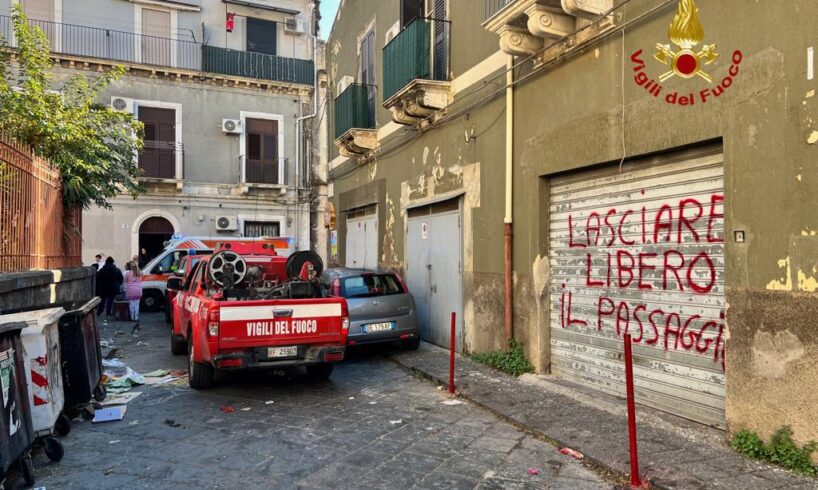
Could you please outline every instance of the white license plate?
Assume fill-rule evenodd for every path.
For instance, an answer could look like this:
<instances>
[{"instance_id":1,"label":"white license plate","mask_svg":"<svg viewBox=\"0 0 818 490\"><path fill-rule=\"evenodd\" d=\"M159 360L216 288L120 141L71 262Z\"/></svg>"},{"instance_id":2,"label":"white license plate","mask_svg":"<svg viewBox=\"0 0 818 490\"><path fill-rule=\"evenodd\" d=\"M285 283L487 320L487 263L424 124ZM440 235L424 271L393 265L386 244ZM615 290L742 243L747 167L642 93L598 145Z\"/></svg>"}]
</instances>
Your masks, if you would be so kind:
<instances>
[{"instance_id":1,"label":"white license plate","mask_svg":"<svg viewBox=\"0 0 818 490\"><path fill-rule=\"evenodd\" d=\"M272 347L268 348L268 358L275 358L292 357L297 356L297 346L288 346L286 347Z\"/></svg>"},{"instance_id":2,"label":"white license plate","mask_svg":"<svg viewBox=\"0 0 818 490\"><path fill-rule=\"evenodd\" d=\"M391 322L385 323L380 323L364 325L364 333L371 333L392 330L393 326Z\"/></svg>"}]
</instances>

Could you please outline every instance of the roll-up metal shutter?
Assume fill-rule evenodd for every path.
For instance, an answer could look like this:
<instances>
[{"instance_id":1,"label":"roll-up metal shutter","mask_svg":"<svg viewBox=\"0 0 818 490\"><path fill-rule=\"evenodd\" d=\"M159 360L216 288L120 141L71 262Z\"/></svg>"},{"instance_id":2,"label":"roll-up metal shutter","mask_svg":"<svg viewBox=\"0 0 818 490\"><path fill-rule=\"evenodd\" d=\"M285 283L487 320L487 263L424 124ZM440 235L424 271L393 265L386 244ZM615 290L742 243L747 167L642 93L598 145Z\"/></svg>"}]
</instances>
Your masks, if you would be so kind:
<instances>
[{"instance_id":1,"label":"roll-up metal shutter","mask_svg":"<svg viewBox=\"0 0 818 490\"><path fill-rule=\"evenodd\" d=\"M551 350L552 372L565 378L616 395L624 395L623 336L630 332L634 342L634 371L637 402L717 427L724 427L725 374L724 297L725 290L723 157L720 147L675 153L625 164L556 177L550 180L550 246Z\"/></svg>"}]
</instances>

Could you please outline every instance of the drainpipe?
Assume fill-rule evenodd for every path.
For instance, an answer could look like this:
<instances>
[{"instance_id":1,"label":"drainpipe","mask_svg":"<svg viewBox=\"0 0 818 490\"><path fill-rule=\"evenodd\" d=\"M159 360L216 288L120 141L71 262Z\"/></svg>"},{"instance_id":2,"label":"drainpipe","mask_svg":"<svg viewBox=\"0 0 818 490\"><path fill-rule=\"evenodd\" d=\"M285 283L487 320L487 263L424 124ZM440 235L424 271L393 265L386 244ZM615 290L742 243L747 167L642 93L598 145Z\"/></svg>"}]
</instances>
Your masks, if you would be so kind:
<instances>
[{"instance_id":1,"label":"drainpipe","mask_svg":"<svg viewBox=\"0 0 818 490\"><path fill-rule=\"evenodd\" d=\"M505 146L506 150L505 159L506 168L505 183L505 215L504 219L505 229L505 302L504 332L506 341L510 341L513 337L513 318L512 243L513 203L512 199L513 183L513 149L514 91L513 87L514 79L513 71L514 59L513 55L507 55L506 94L506 137Z\"/></svg>"},{"instance_id":2,"label":"drainpipe","mask_svg":"<svg viewBox=\"0 0 818 490\"><path fill-rule=\"evenodd\" d=\"M311 2L310 29L312 33L312 58L314 66L314 85L313 98L314 102L313 113L299 117L296 121L296 136L297 138L296 151L295 186L296 190L296 214L295 218L296 228L296 242L295 249L299 250L299 231L300 195L302 189L301 174L303 163L302 147L303 143L303 125L304 121L315 118L318 112L318 70L317 57L318 35L315 26L315 17L317 6L315 2Z\"/></svg>"}]
</instances>

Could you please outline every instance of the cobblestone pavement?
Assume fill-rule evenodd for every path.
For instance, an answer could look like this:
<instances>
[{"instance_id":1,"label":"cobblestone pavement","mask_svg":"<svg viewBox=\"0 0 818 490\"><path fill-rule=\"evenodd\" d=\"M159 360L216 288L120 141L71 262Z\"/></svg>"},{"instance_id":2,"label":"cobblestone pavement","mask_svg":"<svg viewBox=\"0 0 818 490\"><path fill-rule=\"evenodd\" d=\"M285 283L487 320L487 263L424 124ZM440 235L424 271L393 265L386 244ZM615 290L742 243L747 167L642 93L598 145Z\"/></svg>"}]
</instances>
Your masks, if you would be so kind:
<instances>
[{"instance_id":1,"label":"cobblestone pavement","mask_svg":"<svg viewBox=\"0 0 818 490\"><path fill-rule=\"evenodd\" d=\"M468 403L451 406L442 403L450 398L428 381L417 379L371 348L358 353L336 368L330 381L313 383L300 370L285 374L258 372L222 376L216 389L195 392L185 385L140 387L142 394L129 404L123 421L95 424L80 421L63 441L66 455L60 463L50 463L40 450L35 451L36 485L48 488L353 488L357 489L448 488L612 488L614 483L574 459L559 453L554 447L520 431L491 414ZM186 359L169 354L168 328L160 315L145 315L141 331L131 336L132 324L116 321L102 326L103 338L113 339L124 361L139 373L161 368L185 369ZM234 407L233 413L224 413L222 407Z\"/></svg>"}]
</instances>

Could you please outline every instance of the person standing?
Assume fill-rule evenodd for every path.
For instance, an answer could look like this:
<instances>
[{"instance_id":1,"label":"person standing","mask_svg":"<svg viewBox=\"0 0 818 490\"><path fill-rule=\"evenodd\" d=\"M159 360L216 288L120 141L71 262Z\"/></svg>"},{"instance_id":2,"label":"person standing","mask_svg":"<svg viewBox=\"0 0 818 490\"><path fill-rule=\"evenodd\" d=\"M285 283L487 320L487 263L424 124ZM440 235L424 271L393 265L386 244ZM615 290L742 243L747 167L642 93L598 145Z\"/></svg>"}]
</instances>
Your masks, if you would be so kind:
<instances>
[{"instance_id":1,"label":"person standing","mask_svg":"<svg viewBox=\"0 0 818 490\"><path fill-rule=\"evenodd\" d=\"M139 324L139 310L142 293L142 275L136 260L130 262L129 270L124 273L124 281L125 297L129 304L130 319L136 323L137 328Z\"/></svg>"},{"instance_id":2,"label":"person standing","mask_svg":"<svg viewBox=\"0 0 818 490\"><path fill-rule=\"evenodd\" d=\"M150 260L146 249L142 247L139 255L138 258L138 265L140 269L144 268Z\"/></svg>"},{"instance_id":3,"label":"person standing","mask_svg":"<svg viewBox=\"0 0 818 490\"><path fill-rule=\"evenodd\" d=\"M104 310L111 318L114 299L120 292L123 281L123 277L122 273L114 263L113 257L107 257L104 266L99 269L96 276L97 286L97 294L103 299L97 310L97 315L101 315Z\"/></svg>"},{"instance_id":4,"label":"person standing","mask_svg":"<svg viewBox=\"0 0 818 490\"><path fill-rule=\"evenodd\" d=\"M105 264L104 255L102 254L98 254L94 256L97 264L97 270L101 270L104 266Z\"/></svg>"}]
</instances>

